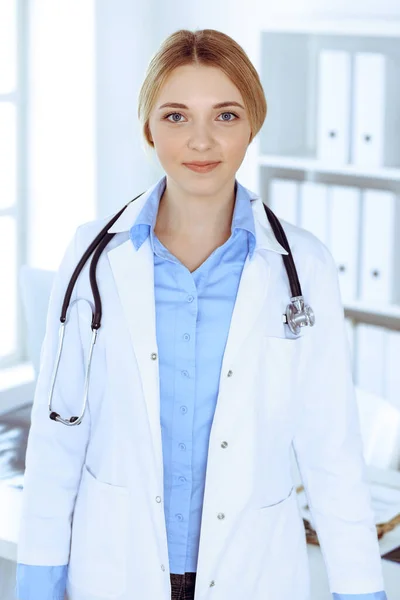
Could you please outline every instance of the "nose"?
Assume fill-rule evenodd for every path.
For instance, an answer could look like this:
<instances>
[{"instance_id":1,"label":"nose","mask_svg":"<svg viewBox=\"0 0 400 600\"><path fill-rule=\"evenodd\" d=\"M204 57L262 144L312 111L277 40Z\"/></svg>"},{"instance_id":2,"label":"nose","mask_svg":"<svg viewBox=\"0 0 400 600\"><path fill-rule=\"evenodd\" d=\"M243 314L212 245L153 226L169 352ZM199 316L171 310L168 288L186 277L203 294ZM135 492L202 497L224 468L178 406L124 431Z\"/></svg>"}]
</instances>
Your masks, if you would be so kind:
<instances>
[{"instance_id":1,"label":"nose","mask_svg":"<svg viewBox=\"0 0 400 600\"><path fill-rule=\"evenodd\" d=\"M188 146L192 148L196 148L203 151L208 149L212 147L215 143L214 135L213 135L211 127L203 123L199 123L192 126L189 132L188 141Z\"/></svg>"}]
</instances>

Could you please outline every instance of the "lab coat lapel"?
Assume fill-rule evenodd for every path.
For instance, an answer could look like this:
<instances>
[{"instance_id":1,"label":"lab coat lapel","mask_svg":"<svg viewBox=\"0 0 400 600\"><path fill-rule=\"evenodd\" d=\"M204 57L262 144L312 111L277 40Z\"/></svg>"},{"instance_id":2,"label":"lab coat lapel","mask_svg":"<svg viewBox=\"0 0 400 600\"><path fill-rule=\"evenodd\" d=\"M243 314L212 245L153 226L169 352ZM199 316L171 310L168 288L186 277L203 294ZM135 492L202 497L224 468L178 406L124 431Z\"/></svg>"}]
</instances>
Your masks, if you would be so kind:
<instances>
[{"instance_id":1,"label":"lab coat lapel","mask_svg":"<svg viewBox=\"0 0 400 600\"><path fill-rule=\"evenodd\" d=\"M162 476L162 442L160 424L159 395L159 373L157 352L154 286L154 266L152 249L148 240L136 251L130 239L111 249L107 253L124 316L126 322L130 340L137 363L141 379L151 433L153 447L155 452L158 475Z\"/></svg>"}]
</instances>

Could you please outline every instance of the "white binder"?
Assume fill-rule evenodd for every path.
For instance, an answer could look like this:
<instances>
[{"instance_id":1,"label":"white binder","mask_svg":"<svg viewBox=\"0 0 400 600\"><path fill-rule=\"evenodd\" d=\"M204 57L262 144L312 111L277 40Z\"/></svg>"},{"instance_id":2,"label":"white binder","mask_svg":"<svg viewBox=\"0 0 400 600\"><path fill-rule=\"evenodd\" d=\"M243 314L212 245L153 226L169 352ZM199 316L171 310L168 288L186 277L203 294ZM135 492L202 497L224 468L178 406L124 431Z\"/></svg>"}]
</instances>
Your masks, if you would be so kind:
<instances>
[{"instance_id":1,"label":"white binder","mask_svg":"<svg viewBox=\"0 0 400 600\"><path fill-rule=\"evenodd\" d=\"M360 299L366 302L394 303L399 300L400 269L399 253L395 247L399 232L399 207L394 193L384 190L367 189L363 191L362 204L362 240L360 268Z\"/></svg>"},{"instance_id":2,"label":"white binder","mask_svg":"<svg viewBox=\"0 0 400 600\"><path fill-rule=\"evenodd\" d=\"M384 165L384 132L385 110L385 74L386 60L384 55L379 53L356 53L354 63L353 125L352 140L352 164L379 167Z\"/></svg>"},{"instance_id":3,"label":"white binder","mask_svg":"<svg viewBox=\"0 0 400 600\"><path fill-rule=\"evenodd\" d=\"M384 396L385 357L386 339L386 332L384 328L373 325L363 323L359 323L356 327L355 359L356 385L368 392Z\"/></svg>"},{"instance_id":4,"label":"white binder","mask_svg":"<svg viewBox=\"0 0 400 600\"><path fill-rule=\"evenodd\" d=\"M345 317L345 327L347 335L349 349L351 361L352 369L353 380L355 384L355 333L356 327L353 320L349 317Z\"/></svg>"},{"instance_id":5,"label":"white binder","mask_svg":"<svg viewBox=\"0 0 400 600\"><path fill-rule=\"evenodd\" d=\"M332 161L341 165L349 162L349 140L350 136L349 125L351 102L350 98L351 80L351 65L350 54L344 51L328 50L321 50L319 55L318 72L318 108L317 155L319 159Z\"/></svg>"},{"instance_id":6,"label":"white binder","mask_svg":"<svg viewBox=\"0 0 400 600\"><path fill-rule=\"evenodd\" d=\"M330 213L330 249L338 267L338 275L340 284L341 294L343 302L350 302L357 299L358 293L357 285L359 268L358 264L359 260L359 239L360 217L360 205L361 197L359 188L351 186L330 186L328 190L329 191Z\"/></svg>"},{"instance_id":7,"label":"white binder","mask_svg":"<svg viewBox=\"0 0 400 600\"><path fill-rule=\"evenodd\" d=\"M269 198L268 205L278 218L281 218L297 226L298 218L298 185L297 181L277 178L273 178L270 182L269 191Z\"/></svg>"},{"instance_id":8,"label":"white binder","mask_svg":"<svg viewBox=\"0 0 400 600\"><path fill-rule=\"evenodd\" d=\"M300 227L310 231L324 243L329 247L329 209L327 185L322 183L304 181L299 183L299 202L300 210L299 219Z\"/></svg>"},{"instance_id":9,"label":"white binder","mask_svg":"<svg viewBox=\"0 0 400 600\"><path fill-rule=\"evenodd\" d=\"M400 331L396 330L388 330L386 332L386 360L385 364L386 368L385 373L385 398L400 410L400 371L399 367L400 357Z\"/></svg>"}]
</instances>

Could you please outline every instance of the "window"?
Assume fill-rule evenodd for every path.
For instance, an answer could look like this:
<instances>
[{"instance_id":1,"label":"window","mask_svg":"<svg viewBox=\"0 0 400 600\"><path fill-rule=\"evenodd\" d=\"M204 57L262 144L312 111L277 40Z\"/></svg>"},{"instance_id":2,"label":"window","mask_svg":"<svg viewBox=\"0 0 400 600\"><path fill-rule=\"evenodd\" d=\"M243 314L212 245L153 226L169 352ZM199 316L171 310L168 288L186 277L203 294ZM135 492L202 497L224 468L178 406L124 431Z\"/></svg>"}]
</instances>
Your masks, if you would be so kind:
<instances>
[{"instance_id":1,"label":"window","mask_svg":"<svg viewBox=\"0 0 400 600\"><path fill-rule=\"evenodd\" d=\"M24 247L25 215L24 197L26 166L26 142L25 44L25 0L1 0L0 5L0 279L0 368L9 366L26 359L24 323L18 281L19 266L25 259Z\"/></svg>"}]
</instances>

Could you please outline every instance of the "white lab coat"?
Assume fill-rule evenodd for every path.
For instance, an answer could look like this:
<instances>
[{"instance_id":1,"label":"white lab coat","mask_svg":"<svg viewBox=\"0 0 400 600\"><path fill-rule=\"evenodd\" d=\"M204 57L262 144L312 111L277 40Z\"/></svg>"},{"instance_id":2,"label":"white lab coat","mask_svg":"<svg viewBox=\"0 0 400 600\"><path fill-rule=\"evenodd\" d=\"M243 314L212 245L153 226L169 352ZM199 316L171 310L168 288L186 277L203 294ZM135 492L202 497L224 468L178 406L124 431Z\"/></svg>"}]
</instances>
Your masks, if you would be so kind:
<instances>
[{"instance_id":1,"label":"white lab coat","mask_svg":"<svg viewBox=\"0 0 400 600\"><path fill-rule=\"evenodd\" d=\"M327 248L312 233L282 221L293 255L304 297L315 313L316 326L303 328L299 339L286 338L282 317L290 300L290 289L283 261L284 250L275 238L259 197L252 205L255 221L257 244L253 259L245 261L221 370L218 399L210 436L196 582L195 600L305 600L309 598L309 573L305 533L290 470L290 448L293 444L320 541L332 593L366 593L384 589L380 555L366 475L346 332L335 263ZM82 254L112 215L80 225L65 254L52 291L28 443L18 554L18 562L35 565L68 565L67 596L70 600L170 600L170 575L164 510L162 444L160 425L159 386L154 296L153 257L149 238L136 252L128 233L149 194L149 190L128 206L108 232L116 234L104 251L97 266L97 279L102 302L102 323L94 349L88 407L82 423L71 428L49 419L47 405L51 374L55 360L62 302L68 281ZM52 408L65 417L80 414L91 331L91 309L83 300L71 306ZM71 297L92 299L89 277L89 259Z\"/></svg>"}]
</instances>

